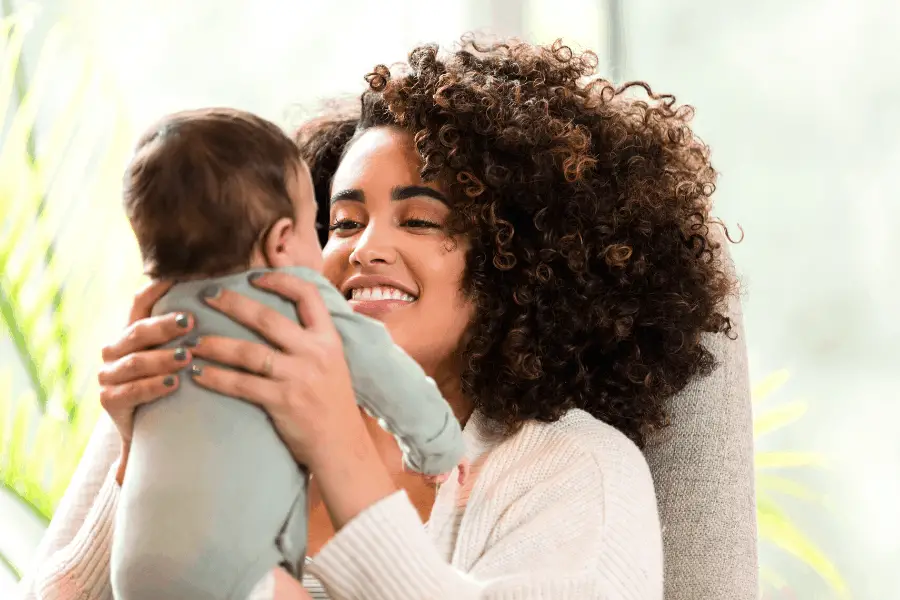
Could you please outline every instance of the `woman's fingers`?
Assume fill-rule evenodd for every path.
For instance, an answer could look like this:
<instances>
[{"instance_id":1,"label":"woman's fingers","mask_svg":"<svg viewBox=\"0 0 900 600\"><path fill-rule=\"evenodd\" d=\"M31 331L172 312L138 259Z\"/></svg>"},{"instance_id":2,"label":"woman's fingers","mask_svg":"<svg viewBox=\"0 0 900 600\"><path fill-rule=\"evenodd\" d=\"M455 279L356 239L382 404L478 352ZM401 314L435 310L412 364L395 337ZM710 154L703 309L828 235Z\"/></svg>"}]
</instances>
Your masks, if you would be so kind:
<instances>
[{"instance_id":1,"label":"woman's fingers","mask_svg":"<svg viewBox=\"0 0 900 600\"><path fill-rule=\"evenodd\" d=\"M274 379L284 379L284 355L268 346L253 342L233 338L214 336L204 336L198 340L193 350L194 356L225 365L238 368Z\"/></svg>"},{"instance_id":2,"label":"woman's fingers","mask_svg":"<svg viewBox=\"0 0 900 600\"><path fill-rule=\"evenodd\" d=\"M303 334L303 330L295 320L286 317L275 310L235 292L214 286L215 289L209 289L204 292L204 299L209 305L254 331L258 333L274 345L286 351L291 351L297 347L297 338Z\"/></svg>"},{"instance_id":3,"label":"woman's fingers","mask_svg":"<svg viewBox=\"0 0 900 600\"><path fill-rule=\"evenodd\" d=\"M101 368L98 375L98 380L101 386L117 385L140 379L173 374L188 365L192 357L191 352L186 348L179 348L175 349L163 349L132 353L110 363L105 363Z\"/></svg>"},{"instance_id":4,"label":"woman's fingers","mask_svg":"<svg viewBox=\"0 0 900 600\"><path fill-rule=\"evenodd\" d=\"M121 339L103 348L102 355L104 363L110 363L135 352L143 351L148 348L165 344L189 332L195 323L190 315L183 313L171 313L163 315L141 319L130 324Z\"/></svg>"},{"instance_id":5,"label":"woman's fingers","mask_svg":"<svg viewBox=\"0 0 900 600\"><path fill-rule=\"evenodd\" d=\"M281 401L283 395L278 383L270 379L246 373L219 368L209 365L201 367L195 365L192 369L192 377L198 384L227 396L239 398L264 408L273 417L272 411L277 408L276 404Z\"/></svg>"},{"instance_id":6,"label":"woman's fingers","mask_svg":"<svg viewBox=\"0 0 900 600\"><path fill-rule=\"evenodd\" d=\"M117 415L129 415L128 420L136 407L168 395L178 389L180 381L178 375L164 375L139 379L116 385L109 385L101 387L100 394L100 403L113 420L117 421Z\"/></svg>"},{"instance_id":7,"label":"woman's fingers","mask_svg":"<svg viewBox=\"0 0 900 600\"><path fill-rule=\"evenodd\" d=\"M128 323L131 324L137 321L151 316L151 311L156 302L172 287L173 282L169 281L151 281L135 294L129 318Z\"/></svg>"},{"instance_id":8,"label":"woman's fingers","mask_svg":"<svg viewBox=\"0 0 900 600\"><path fill-rule=\"evenodd\" d=\"M299 319L305 329L312 331L321 331L325 329L334 329L333 322L323 299L316 285L285 273L275 272L269 272L252 281L254 286L274 292L282 297L295 303Z\"/></svg>"}]
</instances>

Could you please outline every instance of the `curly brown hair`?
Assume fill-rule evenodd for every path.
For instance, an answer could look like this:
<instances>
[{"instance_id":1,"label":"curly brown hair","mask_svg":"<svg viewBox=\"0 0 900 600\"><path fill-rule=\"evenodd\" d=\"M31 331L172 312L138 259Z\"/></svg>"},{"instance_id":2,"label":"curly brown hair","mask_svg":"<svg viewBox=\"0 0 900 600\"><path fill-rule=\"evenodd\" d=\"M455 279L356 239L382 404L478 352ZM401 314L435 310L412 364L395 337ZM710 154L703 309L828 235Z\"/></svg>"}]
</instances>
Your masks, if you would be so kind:
<instances>
[{"instance_id":1,"label":"curly brown hair","mask_svg":"<svg viewBox=\"0 0 900 600\"><path fill-rule=\"evenodd\" d=\"M358 103L351 104L332 101L327 107L325 114L305 122L294 133L294 140L299 148L300 157L310 168L317 205L317 216L316 220L320 244L324 247L327 242L329 227L331 189L331 181L346 148L356 133L359 121L359 112Z\"/></svg>"},{"instance_id":2,"label":"curly brown hair","mask_svg":"<svg viewBox=\"0 0 900 600\"><path fill-rule=\"evenodd\" d=\"M598 61L592 52L577 53L559 41L547 47L514 42L484 46L465 36L458 50L444 57L433 44L415 48L399 74L380 64L367 78L369 90L363 94L358 130L390 124L413 133L425 180L444 180L453 197L451 231L470 240L464 288L478 307L464 351L463 389L478 410L513 430L527 420L555 421L569 408L580 408L620 430L641 446L650 431L667 424L664 401L686 386L690 378L710 372L716 362L701 340L702 332L731 333L726 300L737 288L711 230L710 201L716 177L707 148L690 130L691 107L676 105L674 96L656 94L642 81L618 86L593 76ZM346 117L338 143L328 146L334 153L350 139Z\"/></svg>"}]
</instances>

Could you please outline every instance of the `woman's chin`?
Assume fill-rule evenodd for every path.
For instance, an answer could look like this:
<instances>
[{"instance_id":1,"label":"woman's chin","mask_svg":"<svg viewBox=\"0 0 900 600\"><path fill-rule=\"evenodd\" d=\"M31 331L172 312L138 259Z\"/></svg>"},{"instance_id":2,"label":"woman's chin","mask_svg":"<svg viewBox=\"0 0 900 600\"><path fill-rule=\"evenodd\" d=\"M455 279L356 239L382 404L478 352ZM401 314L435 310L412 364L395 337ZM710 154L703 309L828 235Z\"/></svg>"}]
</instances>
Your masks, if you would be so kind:
<instances>
[{"instance_id":1,"label":"woman's chin","mask_svg":"<svg viewBox=\"0 0 900 600\"><path fill-rule=\"evenodd\" d=\"M396 311L412 306L415 302L400 300L388 299L390 300L349 300L349 304L353 311L377 320L382 321L390 314Z\"/></svg>"}]
</instances>

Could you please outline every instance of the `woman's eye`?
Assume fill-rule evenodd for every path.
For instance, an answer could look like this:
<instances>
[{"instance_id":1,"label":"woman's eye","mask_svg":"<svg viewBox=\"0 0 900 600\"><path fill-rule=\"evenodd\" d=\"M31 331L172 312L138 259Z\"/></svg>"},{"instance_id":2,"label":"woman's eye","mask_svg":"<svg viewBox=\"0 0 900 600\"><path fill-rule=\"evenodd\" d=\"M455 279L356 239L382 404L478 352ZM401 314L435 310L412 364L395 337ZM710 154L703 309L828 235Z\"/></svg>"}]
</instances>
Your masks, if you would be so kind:
<instances>
[{"instance_id":1,"label":"woman's eye","mask_svg":"<svg viewBox=\"0 0 900 600\"><path fill-rule=\"evenodd\" d=\"M408 219L403 222L404 227L419 228L440 228L441 225L432 221L427 220L423 219Z\"/></svg>"},{"instance_id":2,"label":"woman's eye","mask_svg":"<svg viewBox=\"0 0 900 600\"><path fill-rule=\"evenodd\" d=\"M361 226L358 222L348 219L342 219L337 221L336 221L329 226L329 232L343 232L357 228Z\"/></svg>"}]
</instances>

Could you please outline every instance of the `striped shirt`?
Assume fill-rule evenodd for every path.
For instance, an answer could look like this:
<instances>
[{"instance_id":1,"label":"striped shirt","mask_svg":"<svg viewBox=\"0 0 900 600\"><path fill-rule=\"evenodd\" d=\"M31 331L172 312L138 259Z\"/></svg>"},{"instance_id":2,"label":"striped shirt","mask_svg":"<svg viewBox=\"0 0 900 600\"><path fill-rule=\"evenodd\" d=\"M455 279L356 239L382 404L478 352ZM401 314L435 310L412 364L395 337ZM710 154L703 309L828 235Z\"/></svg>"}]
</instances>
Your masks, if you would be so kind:
<instances>
[{"instance_id":1,"label":"striped shirt","mask_svg":"<svg viewBox=\"0 0 900 600\"><path fill-rule=\"evenodd\" d=\"M321 582L304 569L302 580L303 587L310 595L313 600L330 600ZM307 556L305 563L307 566L312 562Z\"/></svg>"}]
</instances>

